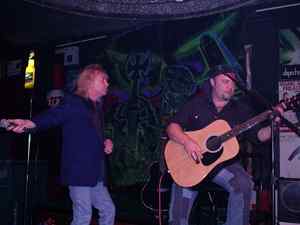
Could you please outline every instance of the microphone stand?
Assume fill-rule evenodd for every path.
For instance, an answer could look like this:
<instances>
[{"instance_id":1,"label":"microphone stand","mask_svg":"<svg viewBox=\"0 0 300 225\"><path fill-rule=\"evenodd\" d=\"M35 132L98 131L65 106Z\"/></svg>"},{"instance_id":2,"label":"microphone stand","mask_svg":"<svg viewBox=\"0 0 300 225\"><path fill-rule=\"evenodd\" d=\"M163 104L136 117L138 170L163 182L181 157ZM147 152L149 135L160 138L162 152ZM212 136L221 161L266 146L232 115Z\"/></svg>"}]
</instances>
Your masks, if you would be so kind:
<instances>
[{"instance_id":1,"label":"microphone stand","mask_svg":"<svg viewBox=\"0 0 300 225\"><path fill-rule=\"evenodd\" d=\"M32 224L30 223L32 222L28 223L29 203L29 192L30 174L30 163L31 147L32 135L30 131L28 134L27 151L26 168L25 179L26 177L25 183L24 202L24 212L23 221L23 225L25 225ZM32 117L33 107L33 92L30 93L30 97L29 104L30 102L29 109L29 119L33 118Z\"/></svg>"},{"instance_id":2,"label":"microphone stand","mask_svg":"<svg viewBox=\"0 0 300 225\"><path fill-rule=\"evenodd\" d=\"M272 203L273 201L272 208L272 215L274 215L272 218L272 224L274 224L275 225L277 221L278 213L276 209L278 209L278 202L276 201L276 197L277 197L275 192L276 188L275 185L276 185L278 181L278 177L277 176L276 171L278 171L278 163L276 163L278 160L279 156L279 152L277 151L272 151L271 155L272 159L273 165L271 169L271 174L272 194ZM272 138L272 142L271 140L272 145L272 149L276 149L279 145L279 123L273 120L272 120L271 124Z\"/></svg>"},{"instance_id":3,"label":"microphone stand","mask_svg":"<svg viewBox=\"0 0 300 225\"><path fill-rule=\"evenodd\" d=\"M271 139L272 149L274 149L278 148L279 144L279 122L275 121L274 118L278 116L280 118L280 122L283 123L289 128L296 134L300 137L300 130L291 122L285 118L279 113L276 113L276 116L271 117ZM272 151L272 166L271 170L272 198L272 216L273 214L272 220L272 224L276 224L277 220L278 213L277 209L278 203L276 200L276 195L275 191L276 189L275 185L277 184L278 180L278 178L276 172L278 166L276 162L277 162L276 157L278 160L279 153L277 152ZM256 91L247 89L243 82L238 80L229 73L224 73L227 77L231 79L236 85L239 88L247 95L254 98L260 103L268 109L272 111L274 111L274 109L270 103L260 94Z\"/></svg>"},{"instance_id":4,"label":"microphone stand","mask_svg":"<svg viewBox=\"0 0 300 225\"><path fill-rule=\"evenodd\" d=\"M224 75L231 79L236 85L239 89L240 89L247 95L254 98L262 105L266 108L272 111L274 111L274 109L270 102L264 97L255 90L252 89L252 90L247 89L245 85L240 81L234 77L229 73L224 73ZM280 114L275 115L279 117L281 122L283 123L300 137L300 131L295 125ZM271 119L273 119L272 117Z\"/></svg>"}]
</instances>

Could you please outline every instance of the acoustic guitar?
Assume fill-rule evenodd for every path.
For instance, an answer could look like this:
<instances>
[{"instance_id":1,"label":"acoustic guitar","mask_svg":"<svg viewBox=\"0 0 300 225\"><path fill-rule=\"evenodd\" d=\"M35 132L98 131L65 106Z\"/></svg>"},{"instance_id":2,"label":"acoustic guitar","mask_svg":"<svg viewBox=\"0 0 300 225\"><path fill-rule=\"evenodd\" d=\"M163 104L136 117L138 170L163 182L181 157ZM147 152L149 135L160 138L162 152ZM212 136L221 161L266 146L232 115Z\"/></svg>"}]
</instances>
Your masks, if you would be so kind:
<instances>
[{"instance_id":1,"label":"acoustic guitar","mask_svg":"<svg viewBox=\"0 0 300 225\"><path fill-rule=\"evenodd\" d=\"M196 131L184 132L199 144L200 148L204 150L203 157L202 159L198 161L191 158L185 150L184 146L170 139L166 144L164 153L168 171L175 182L179 185L185 187L190 187L200 183L215 167L235 157L239 151L239 144L236 138L236 136L248 130L266 119L274 117L279 114L278 112L269 110L262 113L241 124L231 128L229 124L224 120L217 120L202 129ZM284 101L285 106L285 110L295 109L299 105L300 94Z\"/></svg>"}]
</instances>

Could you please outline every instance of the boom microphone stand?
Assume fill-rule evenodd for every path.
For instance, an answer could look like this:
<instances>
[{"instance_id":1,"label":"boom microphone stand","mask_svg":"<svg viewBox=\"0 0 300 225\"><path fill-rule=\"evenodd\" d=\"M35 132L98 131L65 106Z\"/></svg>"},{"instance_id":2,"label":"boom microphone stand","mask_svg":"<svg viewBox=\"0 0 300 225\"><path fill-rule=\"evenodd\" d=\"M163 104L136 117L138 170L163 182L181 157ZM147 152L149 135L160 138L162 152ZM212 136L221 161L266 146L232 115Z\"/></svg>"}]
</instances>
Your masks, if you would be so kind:
<instances>
[{"instance_id":1,"label":"boom microphone stand","mask_svg":"<svg viewBox=\"0 0 300 225\"><path fill-rule=\"evenodd\" d=\"M272 166L271 170L272 201L273 202L272 207L272 224L276 224L277 218L278 214L276 210L278 202L276 200L276 192L274 191L277 191L275 186L277 183L277 177L276 173L278 164L277 166L276 162L275 164L276 158L279 154L277 151L275 153L274 149L277 149L279 145L279 122L278 122L273 119L277 116L280 117L280 122L284 124L300 137L300 131L295 125L278 113L276 113L276 115L271 118L271 134L272 156ZM256 91L252 89L252 90L247 89L245 85L239 80L234 77L230 74L228 73L223 75L225 75L233 81L236 85L239 88L247 95L254 98L258 102L260 103L268 109L274 112L274 110L271 104L260 94Z\"/></svg>"},{"instance_id":2,"label":"boom microphone stand","mask_svg":"<svg viewBox=\"0 0 300 225\"><path fill-rule=\"evenodd\" d=\"M272 178L271 183L272 181L272 203L273 201L272 213L273 217L272 218L272 224L276 224L277 218L278 214L276 210L278 207L278 202L274 199L276 199L276 194L275 190L276 190L275 186L277 183L278 178L277 177L276 175L277 167L276 159L279 154L278 152L272 151L272 162L273 164L271 174ZM279 145L279 123L273 120L272 121L271 125L272 131L272 149L276 149Z\"/></svg>"},{"instance_id":3,"label":"boom microphone stand","mask_svg":"<svg viewBox=\"0 0 300 225\"><path fill-rule=\"evenodd\" d=\"M36 69L35 58L35 51L33 50L32 49L29 53L27 65L25 71L25 80L24 87L29 90L29 118L31 121L32 117L33 109L33 104L34 88L36 79L35 74ZM30 130L23 130L27 133L28 133L27 150L27 154L25 180L24 204L23 219L23 225L28 225L32 224L32 217L28 218L29 214L31 215L31 213L29 213L29 199L30 169L30 163L31 147L32 135Z\"/></svg>"},{"instance_id":4,"label":"boom microphone stand","mask_svg":"<svg viewBox=\"0 0 300 225\"><path fill-rule=\"evenodd\" d=\"M238 79L234 77L230 74L228 73L224 73L224 75L231 79L234 82L238 88L242 90L245 94L254 99L259 103L269 110L274 111L274 109L270 102L264 97L255 90L253 89L250 90L246 88L246 87L243 83L243 82ZM295 125L280 114L279 113L275 115L278 117L280 117L280 121L288 127L299 136L300 136L300 131Z\"/></svg>"}]
</instances>

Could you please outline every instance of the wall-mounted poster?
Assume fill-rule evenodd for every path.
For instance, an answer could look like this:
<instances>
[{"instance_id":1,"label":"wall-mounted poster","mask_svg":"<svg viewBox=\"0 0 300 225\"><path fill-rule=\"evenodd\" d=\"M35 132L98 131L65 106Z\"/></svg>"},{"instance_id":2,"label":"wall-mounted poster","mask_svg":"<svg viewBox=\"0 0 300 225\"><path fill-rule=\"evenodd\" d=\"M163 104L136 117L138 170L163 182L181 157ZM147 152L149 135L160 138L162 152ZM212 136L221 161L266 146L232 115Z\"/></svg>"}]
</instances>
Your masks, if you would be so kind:
<instances>
[{"instance_id":1,"label":"wall-mounted poster","mask_svg":"<svg viewBox=\"0 0 300 225\"><path fill-rule=\"evenodd\" d=\"M279 33L280 41L280 65L281 71L280 71L279 92L279 100L284 100L289 99L294 96L300 93L300 38L298 34L300 30L300 28L281 29ZM300 137L289 129L286 125L282 123L280 127L280 150L279 154L280 168L280 177L291 178L300 178ZM299 126L300 116L300 109L292 110L284 112L284 117L294 124L295 126Z\"/></svg>"},{"instance_id":2,"label":"wall-mounted poster","mask_svg":"<svg viewBox=\"0 0 300 225\"><path fill-rule=\"evenodd\" d=\"M80 71L79 51L79 47L77 46L70 46L68 47L56 49L55 53L56 57L59 61L59 66L63 66L64 76L64 86L65 91L69 92L73 92L75 88L75 82L78 76ZM61 58L63 59L61 61L60 57Z\"/></svg>"},{"instance_id":3,"label":"wall-mounted poster","mask_svg":"<svg viewBox=\"0 0 300 225\"><path fill-rule=\"evenodd\" d=\"M299 37L300 28L290 28L288 29L284 29L280 30L279 34L280 46L280 60L281 70L280 79L296 80L300 80L300 35Z\"/></svg>"},{"instance_id":4,"label":"wall-mounted poster","mask_svg":"<svg viewBox=\"0 0 300 225\"><path fill-rule=\"evenodd\" d=\"M55 49L55 64L59 54L63 57L63 61L58 60L63 67L64 84L63 90L71 93L74 89L74 83L81 68L89 64L98 63L107 71L109 78L109 91L103 100L105 119L105 136L114 140L114 153L109 158L110 175L112 185L121 186L129 186L139 183L143 183L148 180L148 174L144 172L155 162L160 161L167 135L165 129L169 119L188 99L197 94L201 94L203 85L207 83L210 69L217 65L224 64L229 65L239 71L242 78L244 77L243 69L245 54L242 44L241 35L235 35L243 30L243 16L238 12L231 12L222 15L204 18L199 18L163 24L154 24L118 34L96 41L83 41L73 46Z\"/></svg>"},{"instance_id":5,"label":"wall-mounted poster","mask_svg":"<svg viewBox=\"0 0 300 225\"><path fill-rule=\"evenodd\" d=\"M290 99L291 99L299 93L300 93L300 80L283 80L279 81L279 100L282 101L287 101ZM294 124L298 123L299 121L300 116L300 112L296 110L290 110L283 113L284 117ZM285 130L288 128L283 124L281 124L281 130Z\"/></svg>"}]
</instances>

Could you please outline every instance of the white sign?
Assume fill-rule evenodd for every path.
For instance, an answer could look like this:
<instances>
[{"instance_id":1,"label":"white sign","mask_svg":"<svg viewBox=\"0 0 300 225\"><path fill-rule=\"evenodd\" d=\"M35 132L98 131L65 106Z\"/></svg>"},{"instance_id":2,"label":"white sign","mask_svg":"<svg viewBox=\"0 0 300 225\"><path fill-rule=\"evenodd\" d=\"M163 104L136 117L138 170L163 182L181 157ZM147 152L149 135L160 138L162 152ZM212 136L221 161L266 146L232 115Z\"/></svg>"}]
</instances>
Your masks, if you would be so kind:
<instances>
[{"instance_id":1,"label":"white sign","mask_svg":"<svg viewBox=\"0 0 300 225\"><path fill-rule=\"evenodd\" d=\"M64 54L64 64L65 66L72 65L78 65L79 63L79 47L75 46L70 46L72 47L67 47L59 49L58 49L54 52L57 54Z\"/></svg>"}]
</instances>

